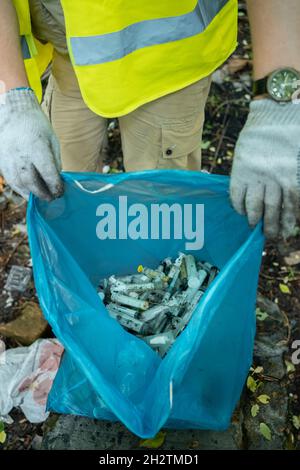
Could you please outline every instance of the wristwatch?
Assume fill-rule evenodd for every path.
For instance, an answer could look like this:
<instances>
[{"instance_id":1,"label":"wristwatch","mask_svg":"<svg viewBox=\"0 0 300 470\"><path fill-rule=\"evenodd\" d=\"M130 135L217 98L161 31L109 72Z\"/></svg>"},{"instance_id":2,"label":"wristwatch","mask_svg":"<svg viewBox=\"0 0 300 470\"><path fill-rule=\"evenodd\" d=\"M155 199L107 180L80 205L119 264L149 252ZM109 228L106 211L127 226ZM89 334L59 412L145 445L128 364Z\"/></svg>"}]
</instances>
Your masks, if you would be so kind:
<instances>
[{"instance_id":1,"label":"wristwatch","mask_svg":"<svg viewBox=\"0 0 300 470\"><path fill-rule=\"evenodd\" d=\"M292 101L294 93L300 88L300 72L293 68L284 67L276 70L269 75L261 79L254 81L253 86L253 91L254 97L261 95L267 95L272 99L278 102L287 102Z\"/></svg>"}]
</instances>

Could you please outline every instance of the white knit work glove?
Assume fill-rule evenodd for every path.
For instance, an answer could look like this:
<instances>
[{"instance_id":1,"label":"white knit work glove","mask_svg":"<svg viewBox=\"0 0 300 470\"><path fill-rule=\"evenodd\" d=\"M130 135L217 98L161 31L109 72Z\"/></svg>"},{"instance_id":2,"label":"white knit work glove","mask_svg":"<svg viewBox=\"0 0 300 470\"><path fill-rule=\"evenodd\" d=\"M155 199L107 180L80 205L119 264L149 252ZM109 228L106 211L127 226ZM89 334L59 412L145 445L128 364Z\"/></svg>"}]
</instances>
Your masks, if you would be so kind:
<instances>
[{"instance_id":1,"label":"white knit work glove","mask_svg":"<svg viewBox=\"0 0 300 470\"><path fill-rule=\"evenodd\" d=\"M232 204L238 213L247 215L250 226L255 226L263 216L264 222L264 232L267 237L274 238L281 235L285 238L293 234L300 207L300 105L292 103L280 104L269 99L255 100L250 105L250 112L246 123L240 135L236 146L231 177L230 189Z\"/></svg>"},{"instance_id":2,"label":"white knit work glove","mask_svg":"<svg viewBox=\"0 0 300 470\"><path fill-rule=\"evenodd\" d=\"M63 184L59 174L61 167L59 142L46 116L42 110L33 91L29 89L14 89L1 96L0 109L0 170L8 184L19 194L28 199L30 192L42 199L49 201L63 194Z\"/></svg>"}]
</instances>

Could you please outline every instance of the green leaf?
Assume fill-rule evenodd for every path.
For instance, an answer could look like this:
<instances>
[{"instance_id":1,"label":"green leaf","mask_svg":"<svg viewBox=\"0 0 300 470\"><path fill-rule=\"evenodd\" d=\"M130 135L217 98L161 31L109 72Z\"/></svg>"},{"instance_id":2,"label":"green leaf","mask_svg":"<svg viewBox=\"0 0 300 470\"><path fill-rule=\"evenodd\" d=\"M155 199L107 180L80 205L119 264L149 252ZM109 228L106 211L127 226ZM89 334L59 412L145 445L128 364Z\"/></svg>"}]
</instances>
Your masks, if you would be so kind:
<instances>
[{"instance_id":1,"label":"green leaf","mask_svg":"<svg viewBox=\"0 0 300 470\"><path fill-rule=\"evenodd\" d=\"M289 288L286 284L280 283L279 285L280 291L284 294L289 294L290 296L291 292Z\"/></svg>"},{"instance_id":2,"label":"green leaf","mask_svg":"<svg viewBox=\"0 0 300 470\"><path fill-rule=\"evenodd\" d=\"M294 364L287 360L285 360L285 364L287 369L287 373L290 373L295 372L296 369L295 368Z\"/></svg>"},{"instance_id":3,"label":"green leaf","mask_svg":"<svg viewBox=\"0 0 300 470\"><path fill-rule=\"evenodd\" d=\"M3 421L0 421L0 432L4 431L4 425Z\"/></svg>"},{"instance_id":4,"label":"green leaf","mask_svg":"<svg viewBox=\"0 0 300 470\"><path fill-rule=\"evenodd\" d=\"M201 148L204 150L208 149L210 147L211 143L211 141L202 141Z\"/></svg>"},{"instance_id":5,"label":"green leaf","mask_svg":"<svg viewBox=\"0 0 300 470\"><path fill-rule=\"evenodd\" d=\"M7 435L6 435L5 431L1 431L0 434L0 444L4 444L6 440Z\"/></svg>"},{"instance_id":6,"label":"green leaf","mask_svg":"<svg viewBox=\"0 0 300 470\"><path fill-rule=\"evenodd\" d=\"M269 427L263 421L259 426L260 432L265 439L269 441L273 440L272 439L271 431Z\"/></svg>"},{"instance_id":7,"label":"green leaf","mask_svg":"<svg viewBox=\"0 0 300 470\"><path fill-rule=\"evenodd\" d=\"M259 395L257 398L258 401L263 404L268 404L270 401L270 396L269 396L265 394L261 394L263 395Z\"/></svg>"},{"instance_id":8,"label":"green leaf","mask_svg":"<svg viewBox=\"0 0 300 470\"><path fill-rule=\"evenodd\" d=\"M289 432L286 439L284 443L284 449L287 450L295 450L295 437L292 432Z\"/></svg>"},{"instance_id":9,"label":"green leaf","mask_svg":"<svg viewBox=\"0 0 300 470\"><path fill-rule=\"evenodd\" d=\"M141 440L139 446L142 447L151 448L155 449L161 447L163 444L165 440L166 433L165 433L161 431L152 439L149 439Z\"/></svg>"},{"instance_id":10,"label":"green leaf","mask_svg":"<svg viewBox=\"0 0 300 470\"><path fill-rule=\"evenodd\" d=\"M295 414L292 418L292 420L294 427L298 430L300 430L300 416L295 416Z\"/></svg>"},{"instance_id":11,"label":"green leaf","mask_svg":"<svg viewBox=\"0 0 300 470\"><path fill-rule=\"evenodd\" d=\"M252 376L248 376L247 383L247 387L253 394L257 389L257 383L253 378Z\"/></svg>"},{"instance_id":12,"label":"green leaf","mask_svg":"<svg viewBox=\"0 0 300 470\"><path fill-rule=\"evenodd\" d=\"M261 381L257 381L257 390L261 387L263 386L263 382Z\"/></svg>"},{"instance_id":13,"label":"green leaf","mask_svg":"<svg viewBox=\"0 0 300 470\"><path fill-rule=\"evenodd\" d=\"M256 404L252 406L251 409L251 413L252 417L256 417L259 412L260 408L258 404Z\"/></svg>"},{"instance_id":14,"label":"green leaf","mask_svg":"<svg viewBox=\"0 0 300 470\"><path fill-rule=\"evenodd\" d=\"M258 321L264 321L269 315L265 312L261 310L258 308L256 308L256 317Z\"/></svg>"}]
</instances>

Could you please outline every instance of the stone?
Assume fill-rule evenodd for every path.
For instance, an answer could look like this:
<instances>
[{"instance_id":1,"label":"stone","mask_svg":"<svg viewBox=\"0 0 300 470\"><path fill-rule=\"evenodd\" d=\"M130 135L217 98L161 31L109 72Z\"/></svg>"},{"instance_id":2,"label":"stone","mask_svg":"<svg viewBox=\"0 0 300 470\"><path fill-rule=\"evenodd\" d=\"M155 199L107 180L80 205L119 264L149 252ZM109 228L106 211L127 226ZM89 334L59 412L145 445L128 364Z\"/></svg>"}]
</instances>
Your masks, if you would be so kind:
<instances>
[{"instance_id":1,"label":"stone","mask_svg":"<svg viewBox=\"0 0 300 470\"><path fill-rule=\"evenodd\" d=\"M278 381L276 382L268 382L264 383L263 387L258 394L265 394L270 397L270 401L267 405L259 404L260 408L258 415L253 418L251 414L251 407L254 401L248 400L246 401L244 413L244 437L247 443L247 450L284 450L286 436L284 432L286 428L288 409L288 398L285 387ZM260 432L260 423L265 423L271 429L271 441L267 440Z\"/></svg>"},{"instance_id":2,"label":"stone","mask_svg":"<svg viewBox=\"0 0 300 470\"><path fill-rule=\"evenodd\" d=\"M45 332L48 324L44 318L42 313L37 303L29 301L23 304L21 312L19 316L15 319L7 323L0 324L0 334L6 337L12 338L16 340L23 345L29 345L42 336Z\"/></svg>"},{"instance_id":3,"label":"stone","mask_svg":"<svg viewBox=\"0 0 300 470\"><path fill-rule=\"evenodd\" d=\"M249 394L244 401L244 437L246 444L248 450L275 450L284 449L284 445L286 437L284 433L286 427L288 411L288 400L287 391L285 386L286 368L284 362L284 354L287 350L287 330L284 317L279 308L275 303L264 297L258 295L257 305L262 311L268 314L265 320L257 322L257 333L254 350L254 365L263 367L263 374L267 376L267 380L261 379L261 385L255 394ZM264 423L271 429L271 441L267 440L260 432L260 423ZM256 398L262 394L270 396L270 402L267 404L260 403ZM251 416L251 407L255 404L259 404L259 411L256 417Z\"/></svg>"},{"instance_id":4,"label":"stone","mask_svg":"<svg viewBox=\"0 0 300 470\"><path fill-rule=\"evenodd\" d=\"M78 450L115 449L123 450L137 448L139 442L139 438L131 433L122 425L118 423L112 423L105 421L99 421L77 416L60 416L52 429L47 432L44 438L42 448L45 450L61 450L65 449L69 450L74 449Z\"/></svg>"},{"instance_id":5,"label":"stone","mask_svg":"<svg viewBox=\"0 0 300 470\"><path fill-rule=\"evenodd\" d=\"M57 421L54 427L46 433L42 446L42 450L98 450L103 449L116 450L141 449L140 444L141 439L130 432L120 423L112 423L105 421L99 421L77 416L60 416ZM236 450L242 448L242 434L241 421L237 420L228 431L224 432L189 430L173 430L169 429L165 430L166 436L164 443L160 449L172 450L193 449L198 449L213 450L220 449Z\"/></svg>"},{"instance_id":6,"label":"stone","mask_svg":"<svg viewBox=\"0 0 300 470\"><path fill-rule=\"evenodd\" d=\"M257 305L260 310L267 313L268 315L264 321L257 321L257 334L254 349L254 353L255 363L263 367L267 374L281 380L284 376L286 371L283 359L283 355L287 350L287 328L285 324L285 319L280 310L277 304L276 304L265 297L259 295L257 301Z\"/></svg>"},{"instance_id":7,"label":"stone","mask_svg":"<svg viewBox=\"0 0 300 470\"><path fill-rule=\"evenodd\" d=\"M263 334L267 332L272 332L276 331L280 336L278 340L286 338L284 337L285 328L280 331L281 328L285 326L285 319L278 306L278 305L262 295L258 295L257 300L257 307L264 312L268 314L267 318L263 321L257 321L257 328L259 335Z\"/></svg>"}]
</instances>

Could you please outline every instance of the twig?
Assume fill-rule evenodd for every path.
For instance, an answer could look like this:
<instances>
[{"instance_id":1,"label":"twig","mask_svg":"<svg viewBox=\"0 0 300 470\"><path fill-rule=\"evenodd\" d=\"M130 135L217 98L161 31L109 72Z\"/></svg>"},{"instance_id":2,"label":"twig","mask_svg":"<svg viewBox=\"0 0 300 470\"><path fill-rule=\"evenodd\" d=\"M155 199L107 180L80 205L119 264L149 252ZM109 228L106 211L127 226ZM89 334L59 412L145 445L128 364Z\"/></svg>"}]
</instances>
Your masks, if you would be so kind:
<instances>
[{"instance_id":1,"label":"twig","mask_svg":"<svg viewBox=\"0 0 300 470\"><path fill-rule=\"evenodd\" d=\"M210 167L210 172L212 172L216 165L219 154L228 126L229 122L228 117L230 106L230 105L228 102L227 105L224 116L222 126L223 127L222 131L215 153L213 160Z\"/></svg>"},{"instance_id":2,"label":"twig","mask_svg":"<svg viewBox=\"0 0 300 470\"><path fill-rule=\"evenodd\" d=\"M2 211L0 211L0 225L1 235L5 234L4 233L5 217L5 213L2 209Z\"/></svg>"},{"instance_id":3,"label":"twig","mask_svg":"<svg viewBox=\"0 0 300 470\"><path fill-rule=\"evenodd\" d=\"M13 208L10 208L6 211L9 216L13 215L16 212L22 208L28 203L26 202L28 201L24 200L19 204L18 205L11 207Z\"/></svg>"},{"instance_id":4,"label":"twig","mask_svg":"<svg viewBox=\"0 0 300 470\"><path fill-rule=\"evenodd\" d=\"M270 280L274 280L283 281L285 280L287 276L283 277L275 276L271 276L264 273L260 273L260 276L266 279ZM295 277L288 280L288 282L292 282L299 281L300 279L300 275L299 277Z\"/></svg>"},{"instance_id":5,"label":"twig","mask_svg":"<svg viewBox=\"0 0 300 470\"><path fill-rule=\"evenodd\" d=\"M281 379L277 377L263 374L257 374L258 379L260 379L262 381L275 382L279 382Z\"/></svg>"},{"instance_id":6,"label":"twig","mask_svg":"<svg viewBox=\"0 0 300 470\"><path fill-rule=\"evenodd\" d=\"M280 341L276 344L281 345L289 344L289 343L291 339L291 327L289 319L285 311L280 308L280 310L285 320L285 325L287 328L287 336L286 340L285 340Z\"/></svg>"},{"instance_id":7,"label":"twig","mask_svg":"<svg viewBox=\"0 0 300 470\"><path fill-rule=\"evenodd\" d=\"M235 99L227 100L218 105L211 114L211 119L216 116L221 109L225 106L227 106L233 104L238 105L241 100L242 102L241 98L237 98L239 99ZM242 109L249 111L249 107L241 107L240 106L239 111Z\"/></svg>"}]
</instances>

